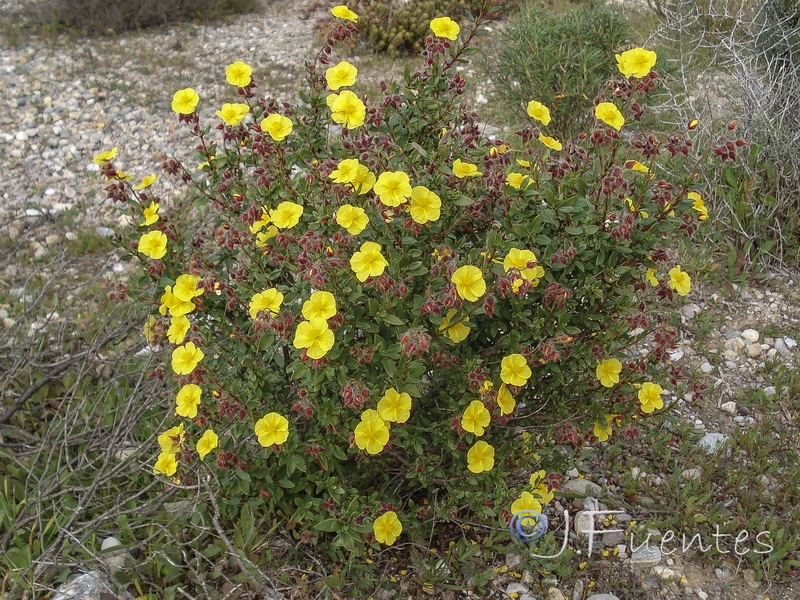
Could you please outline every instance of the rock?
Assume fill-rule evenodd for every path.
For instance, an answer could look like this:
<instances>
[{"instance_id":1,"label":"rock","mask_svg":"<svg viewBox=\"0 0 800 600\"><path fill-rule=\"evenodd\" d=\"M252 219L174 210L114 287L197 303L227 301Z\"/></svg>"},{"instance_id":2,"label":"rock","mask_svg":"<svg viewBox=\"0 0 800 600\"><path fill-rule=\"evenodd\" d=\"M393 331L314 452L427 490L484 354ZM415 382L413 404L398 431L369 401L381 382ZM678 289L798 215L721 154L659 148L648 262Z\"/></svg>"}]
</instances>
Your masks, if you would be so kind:
<instances>
[{"instance_id":1,"label":"rock","mask_svg":"<svg viewBox=\"0 0 800 600\"><path fill-rule=\"evenodd\" d=\"M783 341L788 349L792 350L797 347L797 341L792 338L787 336L783 338Z\"/></svg>"},{"instance_id":2,"label":"rock","mask_svg":"<svg viewBox=\"0 0 800 600\"><path fill-rule=\"evenodd\" d=\"M547 600L565 600L563 593L559 589L555 588L549 588L547 594Z\"/></svg>"},{"instance_id":3,"label":"rock","mask_svg":"<svg viewBox=\"0 0 800 600\"><path fill-rule=\"evenodd\" d=\"M726 567L718 567L714 569L716 575L719 580L725 580L731 577L731 571Z\"/></svg>"},{"instance_id":4,"label":"rock","mask_svg":"<svg viewBox=\"0 0 800 600\"><path fill-rule=\"evenodd\" d=\"M698 445L708 454L712 454L716 452L721 444L727 441L727 436L720 433L707 433L698 441Z\"/></svg>"},{"instance_id":5,"label":"rock","mask_svg":"<svg viewBox=\"0 0 800 600\"><path fill-rule=\"evenodd\" d=\"M691 303L686 305L681 308L681 312L686 319L690 320L699 314L702 310L698 304L694 303Z\"/></svg>"},{"instance_id":6,"label":"rock","mask_svg":"<svg viewBox=\"0 0 800 600\"><path fill-rule=\"evenodd\" d=\"M54 246L58 244L61 240L60 236L56 234L50 234L46 236L45 240L45 244L49 246Z\"/></svg>"},{"instance_id":7,"label":"rock","mask_svg":"<svg viewBox=\"0 0 800 600\"><path fill-rule=\"evenodd\" d=\"M625 539L624 532L612 531L604 534L603 533L602 540L604 546L612 547L617 546L623 543Z\"/></svg>"},{"instance_id":8,"label":"rock","mask_svg":"<svg viewBox=\"0 0 800 600\"><path fill-rule=\"evenodd\" d=\"M577 535L581 537L588 537L588 532L596 529L594 526L594 516L589 514L585 511L580 511L576 513L574 520L574 530Z\"/></svg>"},{"instance_id":9,"label":"rock","mask_svg":"<svg viewBox=\"0 0 800 600\"><path fill-rule=\"evenodd\" d=\"M629 560L628 561L631 566L642 567L651 567L655 566L661 561L662 555L660 550L658 547L643 543L633 551Z\"/></svg>"},{"instance_id":10,"label":"rock","mask_svg":"<svg viewBox=\"0 0 800 600\"><path fill-rule=\"evenodd\" d=\"M681 347L676 349L668 350L670 361L674 361L673 362L681 360L685 356L685 349Z\"/></svg>"},{"instance_id":11,"label":"rock","mask_svg":"<svg viewBox=\"0 0 800 600\"><path fill-rule=\"evenodd\" d=\"M774 386L769 386L763 389L764 396L768 398L773 396L776 395L776 390Z\"/></svg>"},{"instance_id":12,"label":"rock","mask_svg":"<svg viewBox=\"0 0 800 600\"><path fill-rule=\"evenodd\" d=\"M573 468L567 471L566 472L566 476L572 479L578 479L580 475L580 474L577 468Z\"/></svg>"},{"instance_id":13,"label":"rock","mask_svg":"<svg viewBox=\"0 0 800 600\"><path fill-rule=\"evenodd\" d=\"M103 574L97 571L90 571L77 577L61 586L52 598L52 600L100 600L102 594L110 592L109 582Z\"/></svg>"},{"instance_id":14,"label":"rock","mask_svg":"<svg viewBox=\"0 0 800 600\"><path fill-rule=\"evenodd\" d=\"M745 341L738 337L734 337L726 341L724 345L725 348L737 354L741 353L745 346Z\"/></svg>"},{"instance_id":15,"label":"rock","mask_svg":"<svg viewBox=\"0 0 800 600\"><path fill-rule=\"evenodd\" d=\"M66 239L70 241L74 241L78 239L78 235L74 232L70 231L65 233L65 235Z\"/></svg>"},{"instance_id":16,"label":"rock","mask_svg":"<svg viewBox=\"0 0 800 600\"><path fill-rule=\"evenodd\" d=\"M658 578L663 581L672 581L678 579L680 579L680 575L673 570L664 566L658 565L653 568L653 574Z\"/></svg>"},{"instance_id":17,"label":"rock","mask_svg":"<svg viewBox=\"0 0 800 600\"><path fill-rule=\"evenodd\" d=\"M737 414L737 407L736 402L732 401L728 401L720 405L720 410L729 414Z\"/></svg>"},{"instance_id":18,"label":"rock","mask_svg":"<svg viewBox=\"0 0 800 600\"><path fill-rule=\"evenodd\" d=\"M521 583L516 582L512 582L508 584L505 592L509 597L514 593L521 595L529 593L529 588Z\"/></svg>"},{"instance_id":19,"label":"rock","mask_svg":"<svg viewBox=\"0 0 800 600\"><path fill-rule=\"evenodd\" d=\"M602 593L604 594L594 594L586 599L588 600L621 600L615 595Z\"/></svg>"},{"instance_id":20,"label":"rock","mask_svg":"<svg viewBox=\"0 0 800 600\"><path fill-rule=\"evenodd\" d=\"M707 600L709 596L706 592L700 589L699 588L696 592L697 595L700 600Z\"/></svg>"},{"instance_id":21,"label":"rock","mask_svg":"<svg viewBox=\"0 0 800 600\"><path fill-rule=\"evenodd\" d=\"M782 357L786 359L791 358L793 354L791 350L786 343L785 339L777 338L775 341L773 350Z\"/></svg>"},{"instance_id":22,"label":"rock","mask_svg":"<svg viewBox=\"0 0 800 600\"><path fill-rule=\"evenodd\" d=\"M700 371L705 374L709 374L713 371L713 366L707 361L700 365Z\"/></svg>"},{"instance_id":23,"label":"rock","mask_svg":"<svg viewBox=\"0 0 800 600\"><path fill-rule=\"evenodd\" d=\"M583 597L585 585L584 581L581 579L577 579L574 585L572 596L572 600L583 600Z\"/></svg>"},{"instance_id":24,"label":"rock","mask_svg":"<svg viewBox=\"0 0 800 600\"><path fill-rule=\"evenodd\" d=\"M747 346L746 351L747 356L751 358L755 358L761 354L763 350L760 344L753 343Z\"/></svg>"},{"instance_id":25,"label":"rock","mask_svg":"<svg viewBox=\"0 0 800 600\"><path fill-rule=\"evenodd\" d=\"M696 468L685 469L681 474L681 478L692 480L697 480L701 478L701 471Z\"/></svg>"},{"instance_id":26,"label":"rock","mask_svg":"<svg viewBox=\"0 0 800 600\"><path fill-rule=\"evenodd\" d=\"M601 495L603 489L598 485L590 481L583 479L574 479L566 482L559 490L565 493L576 494L584 497L589 496L597 497Z\"/></svg>"},{"instance_id":27,"label":"rock","mask_svg":"<svg viewBox=\"0 0 800 600\"><path fill-rule=\"evenodd\" d=\"M756 578L756 572L752 569L746 569L742 571L742 575L746 585L751 589L756 589L759 587Z\"/></svg>"},{"instance_id":28,"label":"rock","mask_svg":"<svg viewBox=\"0 0 800 600\"><path fill-rule=\"evenodd\" d=\"M741 336L746 342L753 343L758 342L760 336L759 332L753 329L747 329L742 332Z\"/></svg>"},{"instance_id":29,"label":"rock","mask_svg":"<svg viewBox=\"0 0 800 600\"><path fill-rule=\"evenodd\" d=\"M118 539L114 537L109 537L104 539L101 545L102 558L109 567L112 575L125 568L126 563L134 561L132 557ZM116 550L111 550L115 548L119 548Z\"/></svg>"},{"instance_id":30,"label":"rock","mask_svg":"<svg viewBox=\"0 0 800 600\"><path fill-rule=\"evenodd\" d=\"M510 553L506 555L505 560L506 565L509 569L513 569L519 565L522 560L520 555Z\"/></svg>"},{"instance_id":31,"label":"rock","mask_svg":"<svg viewBox=\"0 0 800 600\"><path fill-rule=\"evenodd\" d=\"M100 226L102 227L97 227L95 231L99 235L105 237L113 237L115 233L113 229L106 227L104 227Z\"/></svg>"}]
</instances>

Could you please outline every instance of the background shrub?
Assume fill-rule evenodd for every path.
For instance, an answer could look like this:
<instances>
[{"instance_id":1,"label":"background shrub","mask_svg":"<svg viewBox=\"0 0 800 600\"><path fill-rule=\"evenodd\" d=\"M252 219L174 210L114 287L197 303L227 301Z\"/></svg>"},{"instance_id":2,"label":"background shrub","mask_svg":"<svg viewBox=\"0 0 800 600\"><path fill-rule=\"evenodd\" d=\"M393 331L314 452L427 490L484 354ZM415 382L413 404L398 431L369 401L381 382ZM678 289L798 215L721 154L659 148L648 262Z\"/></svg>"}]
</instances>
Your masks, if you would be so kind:
<instances>
[{"instance_id":1,"label":"background shrub","mask_svg":"<svg viewBox=\"0 0 800 600\"><path fill-rule=\"evenodd\" d=\"M566 12L556 13L536 3L528 2L510 22L502 37L502 51L491 61L487 69L502 100L517 110L520 117L525 116L525 107L530 100L538 100L550 108L552 119L550 129L567 139L585 127L593 118L590 112L594 98L605 82L616 71L615 52L621 51L629 36L627 21L617 12L605 5L593 4L569 8Z\"/></svg>"},{"instance_id":2,"label":"background shrub","mask_svg":"<svg viewBox=\"0 0 800 600\"><path fill-rule=\"evenodd\" d=\"M259 5L258 0L42 0L33 10L32 18L37 22L57 27L73 28L81 32L95 34L116 31L132 30L189 20L213 20L229 14L252 11Z\"/></svg>"},{"instance_id":3,"label":"background shrub","mask_svg":"<svg viewBox=\"0 0 800 600\"><path fill-rule=\"evenodd\" d=\"M703 137L707 139L735 120L738 136L752 146L745 162L722 172L701 170L700 175L716 192L710 197L714 227L709 229L710 242L728 254L730 265L761 262L800 264L800 242L797 233L800 222L800 98L800 4L794 0L761 3L742 0L707 0L699 4L665 0L655 4L663 22L652 42L669 50L663 56L677 67L665 73L670 97L663 107L665 120L672 114L674 124L698 117L705 122Z\"/></svg>"}]
</instances>

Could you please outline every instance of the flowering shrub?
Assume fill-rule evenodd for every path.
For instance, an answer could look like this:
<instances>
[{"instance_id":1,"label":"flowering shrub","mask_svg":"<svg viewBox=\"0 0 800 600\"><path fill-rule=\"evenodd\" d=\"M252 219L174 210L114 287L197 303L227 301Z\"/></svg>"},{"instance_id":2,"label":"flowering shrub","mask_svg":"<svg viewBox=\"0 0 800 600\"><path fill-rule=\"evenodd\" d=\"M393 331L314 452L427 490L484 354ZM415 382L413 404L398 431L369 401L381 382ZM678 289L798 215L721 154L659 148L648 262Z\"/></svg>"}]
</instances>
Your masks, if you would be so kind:
<instances>
[{"instance_id":1,"label":"flowering shrub","mask_svg":"<svg viewBox=\"0 0 800 600\"><path fill-rule=\"evenodd\" d=\"M150 344L165 349L164 363L154 374L175 381L168 403L176 425L160 435L155 473L191 486L207 468L214 472L226 499L247 498L285 519L303 541L334 531L334 543L359 552L368 544L387 544L463 513L501 523L520 510L541 510L558 484L534 463L550 450L591 438L606 440L633 417L662 408L662 386L678 385L680 370L662 366L674 338L647 313L690 291L691 279L657 247L667 234L692 234L705 214L690 171L681 168L695 122L661 140L635 133L628 143L617 130L634 127L643 114L642 99L656 86L655 55L638 48L617 56L620 71L598 99L595 126L570 144L547 136L543 105L511 144L481 138L476 116L458 104L466 83L454 68L480 29L480 16L464 30L446 17L433 21L420 68L402 83L382 83L383 100L373 106L347 88L357 81L357 65L329 60L334 44L355 34L353 19L343 16L307 74L308 88L295 106L259 96L249 69L237 62L228 69L241 102L217 111L216 136L194 111L203 96L187 89L176 91L173 109L197 138L197 169L167 159L162 169L195 187L193 205L167 207L152 190L156 182L134 186L112 165L113 156L99 156L110 197L125 204L140 228L125 241L156 287L145 332ZM207 207L211 224L193 232L182 227L181 211ZM655 349L646 356L625 351L653 331Z\"/></svg>"}]
</instances>

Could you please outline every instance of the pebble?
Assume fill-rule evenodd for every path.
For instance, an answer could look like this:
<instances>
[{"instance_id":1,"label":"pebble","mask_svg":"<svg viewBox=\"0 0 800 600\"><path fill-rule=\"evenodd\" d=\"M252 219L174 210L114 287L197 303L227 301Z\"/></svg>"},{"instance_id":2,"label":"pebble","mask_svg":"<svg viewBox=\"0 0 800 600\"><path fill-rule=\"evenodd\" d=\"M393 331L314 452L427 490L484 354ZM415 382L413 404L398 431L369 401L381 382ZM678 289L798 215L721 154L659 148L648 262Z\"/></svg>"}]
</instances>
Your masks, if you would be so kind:
<instances>
[{"instance_id":1,"label":"pebble","mask_svg":"<svg viewBox=\"0 0 800 600\"><path fill-rule=\"evenodd\" d=\"M565 493L574 494L585 497L590 496L596 497L601 495L602 491L601 487L595 483L584 479L573 479L566 482L559 490Z\"/></svg>"},{"instance_id":2,"label":"pebble","mask_svg":"<svg viewBox=\"0 0 800 600\"><path fill-rule=\"evenodd\" d=\"M572 600L583 600L583 596L585 587L585 582L581 579L577 579L573 587Z\"/></svg>"},{"instance_id":3,"label":"pebble","mask_svg":"<svg viewBox=\"0 0 800 600\"><path fill-rule=\"evenodd\" d=\"M715 567L714 571L716 575L719 580L725 580L731 577L731 570L726 567Z\"/></svg>"},{"instance_id":4,"label":"pebble","mask_svg":"<svg viewBox=\"0 0 800 600\"><path fill-rule=\"evenodd\" d=\"M696 592L697 595L700 600L707 600L709 596L706 592L700 589L699 588Z\"/></svg>"},{"instance_id":5,"label":"pebble","mask_svg":"<svg viewBox=\"0 0 800 600\"><path fill-rule=\"evenodd\" d=\"M753 329L747 329L742 332L741 337L747 342L753 343L758 342L760 336L759 332Z\"/></svg>"},{"instance_id":6,"label":"pebble","mask_svg":"<svg viewBox=\"0 0 800 600\"><path fill-rule=\"evenodd\" d=\"M559 589L550 587L548 590L547 594L547 600L565 600L563 593Z\"/></svg>"},{"instance_id":7,"label":"pebble","mask_svg":"<svg viewBox=\"0 0 800 600\"><path fill-rule=\"evenodd\" d=\"M681 473L681 477L685 479L693 480L697 480L701 478L701 471L697 468L691 468L685 470Z\"/></svg>"},{"instance_id":8,"label":"pebble","mask_svg":"<svg viewBox=\"0 0 800 600\"><path fill-rule=\"evenodd\" d=\"M722 443L727 440L727 436L720 433L714 433L706 433L698 442L698 446L708 454L714 454Z\"/></svg>"},{"instance_id":9,"label":"pebble","mask_svg":"<svg viewBox=\"0 0 800 600\"><path fill-rule=\"evenodd\" d=\"M684 317L688 320L692 319L700 313L702 309L699 304L693 303L689 303L681 308L681 312Z\"/></svg>"},{"instance_id":10,"label":"pebble","mask_svg":"<svg viewBox=\"0 0 800 600\"><path fill-rule=\"evenodd\" d=\"M786 347L792 350L797 347L797 341L790 337L785 337L784 336L783 341L785 343Z\"/></svg>"},{"instance_id":11,"label":"pebble","mask_svg":"<svg viewBox=\"0 0 800 600\"><path fill-rule=\"evenodd\" d=\"M705 374L709 374L713 371L713 367L710 363L706 361L706 362L702 363L700 367L700 371Z\"/></svg>"},{"instance_id":12,"label":"pebble","mask_svg":"<svg viewBox=\"0 0 800 600\"><path fill-rule=\"evenodd\" d=\"M666 566L658 565L653 567L653 571L654 575L663 581L672 581L680 578L680 574Z\"/></svg>"},{"instance_id":13,"label":"pebble","mask_svg":"<svg viewBox=\"0 0 800 600\"><path fill-rule=\"evenodd\" d=\"M70 581L61 585L56 593L52 596L52 600L75 600L94 599L98 598L109 589L109 583L105 576L98 571L89 571L89 572L79 575Z\"/></svg>"},{"instance_id":14,"label":"pebble","mask_svg":"<svg viewBox=\"0 0 800 600\"><path fill-rule=\"evenodd\" d=\"M586 599L588 600L620 600L618 596L611 594L601 593L603 594L594 594Z\"/></svg>"},{"instance_id":15,"label":"pebble","mask_svg":"<svg viewBox=\"0 0 800 600\"><path fill-rule=\"evenodd\" d=\"M722 403L719 407L721 411L731 414L737 414L737 407L736 402L732 401Z\"/></svg>"},{"instance_id":16,"label":"pebble","mask_svg":"<svg viewBox=\"0 0 800 600\"><path fill-rule=\"evenodd\" d=\"M747 346L746 351L747 357L754 358L758 356L762 353L763 349L761 345L756 343L754 343Z\"/></svg>"},{"instance_id":17,"label":"pebble","mask_svg":"<svg viewBox=\"0 0 800 600\"><path fill-rule=\"evenodd\" d=\"M662 555L660 549L656 546L643 543L633 551L630 558L628 561L632 566L643 567L650 567L655 566L661 561Z\"/></svg>"},{"instance_id":18,"label":"pebble","mask_svg":"<svg viewBox=\"0 0 800 600\"><path fill-rule=\"evenodd\" d=\"M529 588L526 586L518 582L510 582L506 588L505 592L509 597L515 593L519 595L525 594L529 594Z\"/></svg>"}]
</instances>

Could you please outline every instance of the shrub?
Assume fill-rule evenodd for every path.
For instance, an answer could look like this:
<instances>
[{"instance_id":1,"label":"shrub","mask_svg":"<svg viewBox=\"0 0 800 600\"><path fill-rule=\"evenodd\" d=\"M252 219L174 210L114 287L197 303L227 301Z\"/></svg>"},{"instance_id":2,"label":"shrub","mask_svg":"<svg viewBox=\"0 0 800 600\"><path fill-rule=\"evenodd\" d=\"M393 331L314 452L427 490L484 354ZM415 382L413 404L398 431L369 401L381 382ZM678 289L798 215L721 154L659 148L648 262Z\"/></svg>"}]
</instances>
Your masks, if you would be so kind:
<instances>
[{"instance_id":1,"label":"shrub","mask_svg":"<svg viewBox=\"0 0 800 600\"><path fill-rule=\"evenodd\" d=\"M490 63L489 70L499 96L522 117L528 101L534 98L550 106L552 118L551 129L566 139L586 128L590 122L594 96L604 83L614 72L614 56L626 42L629 34L626 20L619 13L604 5L596 4L572 8L564 13L556 13L528 2L520 10L519 14L509 22L502 39L502 49Z\"/></svg>"},{"instance_id":2,"label":"shrub","mask_svg":"<svg viewBox=\"0 0 800 600\"><path fill-rule=\"evenodd\" d=\"M73 28L85 33L100 34L116 31L134 30L186 20L214 20L229 14L253 11L258 5L257 0L41 0L35 7L34 20L61 27Z\"/></svg>"},{"instance_id":3,"label":"shrub","mask_svg":"<svg viewBox=\"0 0 800 600\"><path fill-rule=\"evenodd\" d=\"M643 134L626 143L616 127L636 128L645 96L659 81L647 68L609 83L602 119L574 144L560 145L537 121L519 132L520 150L480 137L477 116L458 102L466 82L456 70L483 21L480 16L458 38L451 22L426 39L423 67L400 83L382 83L383 100L371 107L347 89L357 77L348 62L328 67L334 41L345 41L357 31L349 21L340 21L307 73L308 87L294 106L258 96L247 65L235 62L227 71L241 102L222 106L215 136L194 110L200 99L191 88L176 92L172 107L197 139L198 169L166 159L163 170L195 187L195 200L170 206L147 187L133 186L113 166L114 151L96 157L110 183L109 197L124 204L140 227L123 242L147 271L129 289L154 307L144 333L152 344L168 349L155 375L175 382L164 402L176 412L175 426L161 435L156 471L189 487L213 477L228 513L245 504L284 521L302 542L335 533L332 543L360 554L368 544L392 544L399 533L425 540L436 523L463 516L504 524L520 509L541 510L555 484L544 475L593 434L602 440L626 428L631 416L663 407L660 384L680 386L681 370L662 366L675 336L647 311L689 291L691 279L658 248L665 235L693 234L704 212L683 159L691 143L686 126L661 141ZM202 205L208 213L194 233L175 226ZM651 354L627 353L647 332L655 332Z\"/></svg>"},{"instance_id":4,"label":"shrub","mask_svg":"<svg viewBox=\"0 0 800 600\"><path fill-rule=\"evenodd\" d=\"M800 39L800 5L793 0L770 3L718 0L706 0L698 10L682 2L660 2L658 7L661 12L664 26L658 29L660 42L674 48L674 62L692 67L684 70L691 77L668 79L666 88L672 93L666 107L669 113L676 115L675 123L696 117L707 122L706 139L736 120L738 134L753 146L747 161L721 173L717 170L700 171L700 175L715 192L709 196L715 227L708 232L713 234L712 241L738 257L733 261L741 265L754 262L800 264L800 240L796 234L800 221L800 157L796 151L800 143Z\"/></svg>"},{"instance_id":5,"label":"shrub","mask_svg":"<svg viewBox=\"0 0 800 600\"><path fill-rule=\"evenodd\" d=\"M354 4L354 9L359 13L357 40L371 51L390 55L417 54L423 49L425 39L429 32L429 22L440 14L448 14L458 18L466 12L477 14L485 2L481 0L412 0L408 1L388 0L360 0ZM493 7L492 18L500 18L517 4L517 0L492 0L489 4ZM335 23L326 18L321 24L322 30L327 32ZM328 6L332 2L322 2Z\"/></svg>"}]
</instances>

